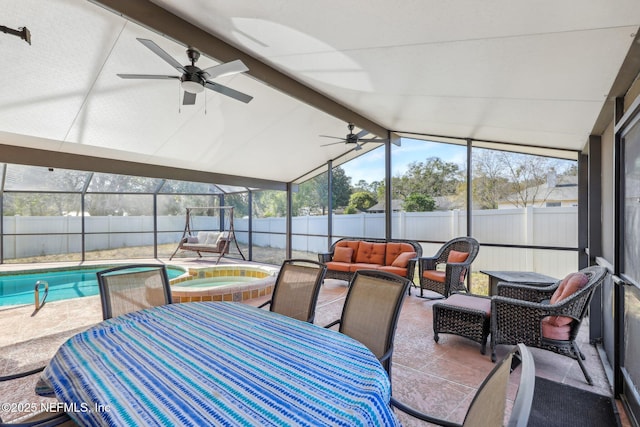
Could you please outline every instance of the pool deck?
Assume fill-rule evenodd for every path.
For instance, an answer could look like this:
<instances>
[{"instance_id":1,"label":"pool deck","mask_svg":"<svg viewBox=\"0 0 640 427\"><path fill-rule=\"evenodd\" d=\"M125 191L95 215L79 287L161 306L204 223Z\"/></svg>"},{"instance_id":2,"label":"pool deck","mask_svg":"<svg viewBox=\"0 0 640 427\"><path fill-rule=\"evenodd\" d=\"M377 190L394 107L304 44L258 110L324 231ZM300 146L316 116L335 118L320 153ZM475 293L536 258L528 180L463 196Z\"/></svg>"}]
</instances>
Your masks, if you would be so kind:
<instances>
[{"instance_id":1,"label":"pool deck","mask_svg":"<svg viewBox=\"0 0 640 427\"><path fill-rule=\"evenodd\" d=\"M441 334L439 343L434 343L432 325L432 300L421 299L413 292L412 296L405 298L397 331L393 363L393 377L394 395L429 414L461 423L475 391L494 365L489 356L480 354L480 344L454 335ZM61 301L49 302L36 314L31 306L0 309L0 375L27 369L43 364L52 357L59 345L71 336L101 321L102 317L99 296L94 296ZM588 324L583 324L578 339L579 344L587 358L585 362L594 380L594 386L587 385L577 363L569 358L538 349L531 349L536 365L536 375L608 396L612 393L596 349L588 340ZM323 325L339 318L347 291L346 282L327 279L321 289L316 315L316 324ZM39 402L48 400L34 395L35 376L4 383L0 388L0 402ZM166 263L174 265L211 265L211 262L194 259ZM404 426L429 425L400 414L400 418ZM0 412L0 417L6 421L19 419L24 414ZM251 305L258 305L268 298L260 297L244 302ZM631 425L618 401L623 426ZM508 346L499 346L498 358L506 353ZM511 402L515 387L511 386L509 396Z\"/></svg>"}]
</instances>

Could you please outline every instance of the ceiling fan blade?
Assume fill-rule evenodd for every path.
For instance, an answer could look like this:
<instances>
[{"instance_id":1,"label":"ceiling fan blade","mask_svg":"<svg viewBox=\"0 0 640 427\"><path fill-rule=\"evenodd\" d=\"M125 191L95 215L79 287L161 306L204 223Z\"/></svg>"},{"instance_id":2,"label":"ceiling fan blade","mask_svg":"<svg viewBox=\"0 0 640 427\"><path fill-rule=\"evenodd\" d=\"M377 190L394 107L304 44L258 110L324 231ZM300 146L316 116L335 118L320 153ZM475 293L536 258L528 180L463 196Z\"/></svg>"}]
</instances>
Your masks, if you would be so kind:
<instances>
[{"instance_id":1,"label":"ceiling fan blade","mask_svg":"<svg viewBox=\"0 0 640 427\"><path fill-rule=\"evenodd\" d=\"M358 139L358 142L370 142L385 143L389 141L388 139L372 138L367 138L363 139Z\"/></svg>"},{"instance_id":2,"label":"ceiling fan blade","mask_svg":"<svg viewBox=\"0 0 640 427\"><path fill-rule=\"evenodd\" d=\"M220 84L214 83L210 81L205 81L205 87L209 89L230 97L242 102L247 103L251 101L253 97Z\"/></svg>"},{"instance_id":3,"label":"ceiling fan blade","mask_svg":"<svg viewBox=\"0 0 640 427\"><path fill-rule=\"evenodd\" d=\"M189 92L185 91L184 93L183 100L183 105L194 105L196 100L196 94L194 93Z\"/></svg>"},{"instance_id":4,"label":"ceiling fan blade","mask_svg":"<svg viewBox=\"0 0 640 427\"><path fill-rule=\"evenodd\" d=\"M116 75L124 79L178 79L181 77L177 76L173 76L155 75L133 74L118 74Z\"/></svg>"},{"instance_id":5,"label":"ceiling fan blade","mask_svg":"<svg viewBox=\"0 0 640 427\"><path fill-rule=\"evenodd\" d=\"M359 141L360 139L370 133L367 130L363 129L358 133L356 134L356 138L357 137Z\"/></svg>"},{"instance_id":6,"label":"ceiling fan blade","mask_svg":"<svg viewBox=\"0 0 640 427\"><path fill-rule=\"evenodd\" d=\"M325 144L319 145L323 147L325 146L329 146L333 145L342 144L346 142L346 141L342 140L344 141L340 141L332 143Z\"/></svg>"},{"instance_id":7,"label":"ceiling fan blade","mask_svg":"<svg viewBox=\"0 0 640 427\"><path fill-rule=\"evenodd\" d=\"M326 135L320 135L318 136L328 138L341 140L342 142L346 142L345 138L332 136Z\"/></svg>"},{"instance_id":8,"label":"ceiling fan blade","mask_svg":"<svg viewBox=\"0 0 640 427\"><path fill-rule=\"evenodd\" d=\"M151 40L147 39L137 38L138 41L144 45L161 58L168 63L173 67L179 70L179 71L186 72L181 64L175 59Z\"/></svg>"},{"instance_id":9,"label":"ceiling fan blade","mask_svg":"<svg viewBox=\"0 0 640 427\"><path fill-rule=\"evenodd\" d=\"M245 72L249 70L247 66L240 60L235 60L230 62L229 62L207 68L202 70L203 72L207 74L209 79L213 79L219 77Z\"/></svg>"}]
</instances>

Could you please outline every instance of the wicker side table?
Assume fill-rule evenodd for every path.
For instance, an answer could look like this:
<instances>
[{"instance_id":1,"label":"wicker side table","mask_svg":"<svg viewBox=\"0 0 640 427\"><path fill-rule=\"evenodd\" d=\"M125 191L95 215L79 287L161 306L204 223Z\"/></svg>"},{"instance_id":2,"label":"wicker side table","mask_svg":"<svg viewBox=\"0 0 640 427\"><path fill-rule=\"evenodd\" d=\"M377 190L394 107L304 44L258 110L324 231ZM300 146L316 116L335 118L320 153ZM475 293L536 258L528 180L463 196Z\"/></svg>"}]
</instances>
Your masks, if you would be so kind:
<instances>
[{"instance_id":1,"label":"wicker side table","mask_svg":"<svg viewBox=\"0 0 640 427\"><path fill-rule=\"evenodd\" d=\"M436 303L433 306L433 318L434 340L439 342L439 333L444 333L453 334L465 337L481 344L481 353L485 355L487 339L490 331L490 322L491 300L489 297L463 294L453 294L446 299Z\"/></svg>"}]
</instances>

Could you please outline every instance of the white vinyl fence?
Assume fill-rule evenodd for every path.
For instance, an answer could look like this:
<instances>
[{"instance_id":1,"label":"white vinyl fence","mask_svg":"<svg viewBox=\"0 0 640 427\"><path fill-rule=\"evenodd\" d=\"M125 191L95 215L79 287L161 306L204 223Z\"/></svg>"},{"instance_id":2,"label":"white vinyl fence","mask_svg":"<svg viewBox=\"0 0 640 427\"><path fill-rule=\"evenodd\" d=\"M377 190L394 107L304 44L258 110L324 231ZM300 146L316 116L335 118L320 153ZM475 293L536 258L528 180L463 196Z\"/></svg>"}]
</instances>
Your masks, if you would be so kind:
<instances>
[{"instance_id":1,"label":"white vinyl fence","mask_svg":"<svg viewBox=\"0 0 640 427\"><path fill-rule=\"evenodd\" d=\"M478 210L473 212L472 235L484 244L523 245L576 248L578 243L577 207L529 208L518 209ZM26 217L4 217L4 259L67 253L81 252L81 217ZM495 248L483 247L474 265L474 270L488 269L497 270L535 270L558 277L577 268L577 252L571 251ZM108 216L104 217L85 217L86 244L86 251L90 251L154 245L153 216ZM393 238L440 242L466 234L466 211L438 211L437 212L395 213L392 218ZM292 249L310 252L325 252L327 248L327 216L293 217ZM333 236L384 238L384 214L333 215ZM286 248L286 222L284 218L253 218L253 242L256 246ZM158 244L177 243L184 227L184 216L160 216L158 220ZM242 243L248 243L248 218L234 218L237 239ZM217 229L217 222L205 217L194 217L193 229L198 230ZM423 255L434 254L441 245L438 243L423 243Z\"/></svg>"}]
</instances>

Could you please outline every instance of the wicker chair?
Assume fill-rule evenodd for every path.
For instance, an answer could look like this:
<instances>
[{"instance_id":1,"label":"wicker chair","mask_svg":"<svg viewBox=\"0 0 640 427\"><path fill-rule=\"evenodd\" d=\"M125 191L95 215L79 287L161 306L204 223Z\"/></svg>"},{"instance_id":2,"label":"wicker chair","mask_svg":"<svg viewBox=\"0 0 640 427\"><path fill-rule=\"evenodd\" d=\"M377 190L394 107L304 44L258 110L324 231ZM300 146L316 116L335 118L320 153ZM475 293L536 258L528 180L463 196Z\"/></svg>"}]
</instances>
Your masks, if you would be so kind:
<instances>
[{"instance_id":1,"label":"wicker chair","mask_svg":"<svg viewBox=\"0 0 640 427\"><path fill-rule=\"evenodd\" d=\"M410 283L409 279L391 273L374 270L358 270L352 278L342 311L341 318L325 326L329 328L339 323L339 331L365 344L381 362L391 378L391 361L395 331L403 300Z\"/></svg>"},{"instance_id":2,"label":"wicker chair","mask_svg":"<svg viewBox=\"0 0 640 427\"><path fill-rule=\"evenodd\" d=\"M172 300L170 286L165 266L156 264L137 264L116 267L98 272L97 277L102 304L103 316L105 320L116 316L150 307L170 304Z\"/></svg>"},{"instance_id":3,"label":"wicker chair","mask_svg":"<svg viewBox=\"0 0 640 427\"><path fill-rule=\"evenodd\" d=\"M283 262L276 281L271 299L264 303L260 307L270 306L270 311L300 320L312 323L314 319L316 305L321 285L326 273L326 266L316 261L297 259L290 259Z\"/></svg>"},{"instance_id":4,"label":"wicker chair","mask_svg":"<svg viewBox=\"0 0 640 427\"><path fill-rule=\"evenodd\" d=\"M519 344L496 365L480 386L470 405L462 425L450 421L437 418L424 413L401 402L392 396L390 404L413 417L433 424L452 427L467 426L502 426L504 422L507 396L507 388L509 381L509 375L516 363L521 362L521 373L517 393L507 425L511 427L526 427L530 416L534 393L535 381L535 365L532 355L525 345Z\"/></svg>"},{"instance_id":5,"label":"wicker chair","mask_svg":"<svg viewBox=\"0 0 640 427\"><path fill-rule=\"evenodd\" d=\"M594 384L583 363L584 357L575 340L582 322L585 316L595 289L602 283L607 273L605 267L593 266L579 271L586 276L586 283L572 293L567 293L558 300L559 287L569 279L571 275L563 280L543 288L526 284L498 283L498 295L492 298L491 317L491 337L492 361L496 358L495 351L497 345L521 343L554 352L577 360L587 382Z\"/></svg>"},{"instance_id":6,"label":"wicker chair","mask_svg":"<svg viewBox=\"0 0 640 427\"><path fill-rule=\"evenodd\" d=\"M476 239L469 237L459 237L451 240L444 244L433 257L422 257L418 258L420 283L420 296L424 298L423 292L425 289L440 294L440 296L428 299L446 298L453 292L467 291L465 280L470 268L471 264L477 256L479 249L479 244ZM437 267L444 264L444 270Z\"/></svg>"}]
</instances>

